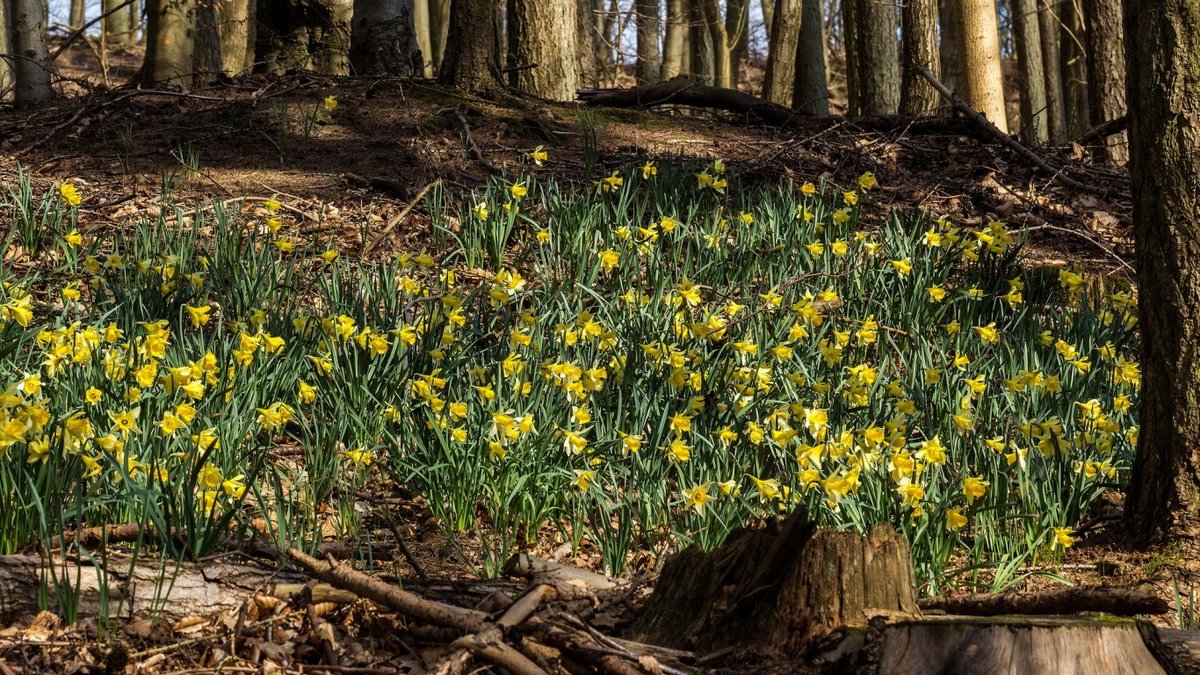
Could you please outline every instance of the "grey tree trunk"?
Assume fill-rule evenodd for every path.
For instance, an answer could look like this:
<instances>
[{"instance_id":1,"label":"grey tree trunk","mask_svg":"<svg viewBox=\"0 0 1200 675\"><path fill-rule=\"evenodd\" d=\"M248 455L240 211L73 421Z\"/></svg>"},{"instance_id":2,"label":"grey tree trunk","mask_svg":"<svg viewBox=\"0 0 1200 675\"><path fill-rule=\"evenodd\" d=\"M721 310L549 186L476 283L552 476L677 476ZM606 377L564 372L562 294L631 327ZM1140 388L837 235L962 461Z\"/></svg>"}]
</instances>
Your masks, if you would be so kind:
<instances>
[{"instance_id":1,"label":"grey tree trunk","mask_svg":"<svg viewBox=\"0 0 1200 675\"><path fill-rule=\"evenodd\" d=\"M1058 20L1050 5L1051 0L1039 0L1038 7L1039 34L1042 46L1043 74L1046 98L1049 139L1053 142L1060 142L1066 137L1066 128L1063 87L1058 38L1059 33Z\"/></svg>"},{"instance_id":2,"label":"grey tree trunk","mask_svg":"<svg viewBox=\"0 0 1200 675\"><path fill-rule=\"evenodd\" d=\"M193 57L193 85L201 87L213 82L223 72L222 57L222 36L220 32L220 22L215 0L195 0L194 20L195 30Z\"/></svg>"},{"instance_id":3,"label":"grey tree trunk","mask_svg":"<svg viewBox=\"0 0 1200 675\"><path fill-rule=\"evenodd\" d=\"M1008 131L1007 113L1005 107L999 48L999 36L995 0L961 0L961 16L962 60L961 79L964 100L985 116L1002 131Z\"/></svg>"},{"instance_id":4,"label":"grey tree trunk","mask_svg":"<svg viewBox=\"0 0 1200 675\"><path fill-rule=\"evenodd\" d=\"M509 50L515 66L536 65L536 67L520 68L510 73L510 84L525 92L553 100L564 101L573 100L578 86L576 62L577 47L575 43L576 27L576 4L574 0L513 0L510 6L514 11L509 17Z\"/></svg>"},{"instance_id":5,"label":"grey tree trunk","mask_svg":"<svg viewBox=\"0 0 1200 675\"><path fill-rule=\"evenodd\" d=\"M151 0L148 4L147 48L144 66L144 78L146 82L157 83L190 84L192 80L194 41L194 2L190 0Z\"/></svg>"},{"instance_id":6,"label":"grey tree trunk","mask_svg":"<svg viewBox=\"0 0 1200 675\"><path fill-rule=\"evenodd\" d=\"M1086 26L1088 60L1087 64L1088 82L1088 99L1091 125L1098 125L1124 115L1126 111L1125 68L1125 53L1122 26L1121 0L1086 0L1084 6ZM1126 135L1122 133L1108 137L1102 154L1111 162L1122 163L1129 159Z\"/></svg>"},{"instance_id":7,"label":"grey tree trunk","mask_svg":"<svg viewBox=\"0 0 1200 675\"><path fill-rule=\"evenodd\" d=\"M313 70L335 74L346 74L350 67L349 51L351 43L351 16L353 9L353 0L257 0L255 31L256 54L255 69L278 75L293 70Z\"/></svg>"},{"instance_id":8,"label":"grey tree trunk","mask_svg":"<svg viewBox=\"0 0 1200 675\"><path fill-rule=\"evenodd\" d=\"M1021 91L1021 110L1022 138L1032 143L1043 144L1049 140L1049 130L1045 76L1037 7L1037 0L1011 0L1011 9L1018 61Z\"/></svg>"},{"instance_id":9,"label":"grey tree trunk","mask_svg":"<svg viewBox=\"0 0 1200 675\"><path fill-rule=\"evenodd\" d=\"M71 0L69 20L69 27L72 29L77 29L82 26L85 21L85 0Z\"/></svg>"},{"instance_id":10,"label":"grey tree trunk","mask_svg":"<svg viewBox=\"0 0 1200 675\"><path fill-rule=\"evenodd\" d=\"M418 43L413 21L413 0L354 0L352 7L353 15L350 45L350 63L354 73L360 75L419 75L423 73L423 58Z\"/></svg>"},{"instance_id":11,"label":"grey tree trunk","mask_svg":"<svg viewBox=\"0 0 1200 675\"><path fill-rule=\"evenodd\" d=\"M906 115L935 115L940 107L940 98L938 93L914 68L919 65L929 69L936 77L940 76L940 54L937 35L938 19L938 0L906 0L902 9L903 60L904 64L899 111Z\"/></svg>"},{"instance_id":12,"label":"grey tree trunk","mask_svg":"<svg viewBox=\"0 0 1200 675\"><path fill-rule=\"evenodd\" d=\"M4 0L0 0L0 101L11 100L13 95L14 75L12 64L13 52L11 39L12 33L8 3Z\"/></svg>"},{"instance_id":13,"label":"grey tree trunk","mask_svg":"<svg viewBox=\"0 0 1200 675\"><path fill-rule=\"evenodd\" d=\"M847 64L850 107L849 115L884 115L896 113L899 107L900 83L899 47L897 36L898 26L895 4L876 0L843 0L843 5L850 19L846 23L854 28L847 32Z\"/></svg>"},{"instance_id":14,"label":"grey tree trunk","mask_svg":"<svg viewBox=\"0 0 1200 675\"><path fill-rule=\"evenodd\" d=\"M1124 24L1129 45L1128 56L1128 91L1130 130L1130 161L1139 302L1139 330L1141 334L1141 410L1137 449L1125 510L1128 531L1143 545L1175 539L1184 551L1194 550L1200 528L1200 349L1200 224L1200 126L1200 30L1194 0L1129 0L1125 3Z\"/></svg>"},{"instance_id":15,"label":"grey tree trunk","mask_svg":"<svg viewBox=\"0 0 1200 675\"><path fill-rule=\"evenodd\" d=\"M444 58L449 24L451 0L429 0L430 10L431 52L425 55L427 61L432 62L435 72L439 71Z\"/></svg>"},{"instance_id":16,"label":"grey tree trunk","mask_svg":"<svg viewBox=\"0 0 1200 675\"><path fill-rule=\"evenodd\" d=\"M725 24L729 51L731 88L737 88L741 79L740 74L740 66L743 59L748 55L749 45L749 14L750 0L726 0L726 13Z\"/></svg>"},{"instance_id":17,"label":"grey tree trunk","mask_svg":"<svg viewBox=\"0 0 1200 675\"><path fill-rule=\"evenodd\" d=\"M651 84L659 81L661 77L662 60L659 39L661 0L635 0L637 47L636 80L638 84Z\"/></svg>"},{"instance_id":18,"label":"grey tree trunk","mask_svg":"<svg viewBox=\"0 0 1200 675\"><path fill-rule=\"evenodd\" d=\"M841 0L841 39L844 52L847 107L846 114L855 114L861 109L859 77L860 65L860 56L858 48L861 19L859 15L857 0Z\"/></svg>"},{"instance_id":19,"label":"grey tree trunk","mask_svg":"<svg viewBox=\"0 0 1200 675\"><path fill-rule=\"evenodd\" d=\"M666 22L664 35L663 56L661 71L661 79L665 80L670 79L686 71L686 63L685 40L688 30L686 23L686 0L666 0Z\"/></svg>"},{"instance_id":20,"label":"grey tree trunk","mask_svg":"<svg viewBox=\"0 0 1200 675\"><path fill-rule=\"evenodd\" d=\"M772 102L782 105L791 105L796 78L797 54L803 17L802 10L802 0L778 0L775 8L773 23L769 25L771 36L769 41L768 56L765 74L763 97Z\"/></svg>"},{"instance_id":21,"label":"grey tree trunk","mask_svg":"<svg viewBox=\"0 0 1200 675\"><path fill-rule=\"evenodd\" d=\"M800 40L797 49L792 107L801 112L820 117L827 117L829 113L829 96L826 57L826 43L822 13L822 0L802 0Z\"/></svg>"},{"instance_id":22,"label":"grey tree trunk","mask_svg":"<svg viewBox=\"0 0 1200 675\"><path fill-rule=\"evenodd\" d=\"M43 104L51 98L50 77L43 7L39 0L12 0L12 52L15 58L13 66L15 81L14 102L18 108L30 108Z\"/></svg>"},{"instance_id":23,"label":"grey tree trunk","mask_svg":"<svg viewBox=\"0 0 1200 675\"><path fill-rule=\"evenodd\" d=\"M218 4L218 16L221 41L221 67L223 72L230 76L237 76L252 69L254 58L253 47L254 43L253 34L255 23L252 13L257 3L253 0L222 0Z\"/></svg>"},{"instance_id":24,"label":"grey tree trunk","mask_svg":"<svg viewBox=\"0 0 1200 675\"><path fill-rule=\"evenodd\" d=\"M413 25L418 47L424 57L432 54L432 36L429 0L413 0ZM431 77L433 73L433 63L431 58L423 58L422 74L426 77Z\"/></svg>"},{"instance_id":25,"label":"grey tree trunk","mask_svg":"<svg viewBox=\"0 0 1200 675\"><path fill-rule=\"evenodd\" d=\"M1087 56L1085 44L1086 39L1081 0L1064 0L1058 4L1060 23L1060 57L1062 64L1065 117L1068 137L1077 137L1086 132L1090 125L1087 81L1088 77Z\"/></svg>"},{"instance_id":26,"label":"grey tree trunk","mask_svg":"<svg viewBox=\"0 0 1200 675\"><path fill-rule=\"evenodd\" d=\"M716 66L714 45L702 5L707 0L687 0L689 7L688 21L690 25L688 51L690 58L689 73L706 84L714 84L716 80Z\"/></svg>"},{"instance_id":27,"label":"grey tree trunk","mask_svg":"<svg viewBox=\"0 0 1200 675\"><path fill-rule=\"evenodd\" d=\"M961 7L960 0L940 0L940 41L939 50L941 70L941 81L950 89L957 92L961 90L961 50L962 46L961 31Z\"/></svg>"},{"instance_id":28,"label":"grey tree trunk","mask_svg":"<svg viewBox=\"0 0 1200 675\"><path fill-rule=\"evenodd\" d=\"M714 78L713 82L717 87L730 88L734 86L733 75L731 68L731 57L732 47L727 29L727 25L722 16L718 0L699 0L700 7L704 22L707 27L709 40L712 51L714 67Z\"/></svg>"},{"instance_id":29,"label":"grey tree trunk","mask_svg":"<svg viewBox=\"0 0 1200 675\"><path fill-rule=\"evenodd\" d=\"M124 12L118 11L104 19L102 28L105 34L105 40L110 44L125 44L131 42L131 26L130 15ZM120 5L122 0L102 0L102 10L105 14ZM154 3L149 3L147 7L153 7Z\"/></svg>"},{"instance_id":30,"label":"grey tree trunk","mask_svg":"<svg viewBox=\"0 0 1200 675\"><path fill-rule=\"evenodd\" d=\"M452 0L450 20L445 56L439 72L439 82L475 93L490 93L500 88L500 27L498 7L492 0Z\"/></svg>"}]
</instances>

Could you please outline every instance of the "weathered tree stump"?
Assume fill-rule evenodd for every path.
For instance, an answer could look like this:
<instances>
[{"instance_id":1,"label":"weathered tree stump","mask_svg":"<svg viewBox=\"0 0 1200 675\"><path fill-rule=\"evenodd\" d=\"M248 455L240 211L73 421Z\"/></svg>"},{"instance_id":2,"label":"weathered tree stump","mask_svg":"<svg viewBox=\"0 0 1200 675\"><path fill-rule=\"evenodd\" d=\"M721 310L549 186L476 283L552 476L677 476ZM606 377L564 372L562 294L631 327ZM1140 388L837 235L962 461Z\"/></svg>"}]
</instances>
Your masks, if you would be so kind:
<instances>
[{"instance_id":1,"label":"weathered tree stump","mask_svg":"<svg viewBox=\"0 0 1200 675\"><path fill-rule=\"evenodd\" d=\"M652 596L632 632L637 640L704 653L735 646L744 651L798 653L837 630L849 627L865 628L871 615L889 613L912 617L919 616L906 541L889 526L878 526L866 536L817 528L797 511L780 526L735 532L723 546L707 555L694 546L668 560Z\"/></svg>"}]
</instances>

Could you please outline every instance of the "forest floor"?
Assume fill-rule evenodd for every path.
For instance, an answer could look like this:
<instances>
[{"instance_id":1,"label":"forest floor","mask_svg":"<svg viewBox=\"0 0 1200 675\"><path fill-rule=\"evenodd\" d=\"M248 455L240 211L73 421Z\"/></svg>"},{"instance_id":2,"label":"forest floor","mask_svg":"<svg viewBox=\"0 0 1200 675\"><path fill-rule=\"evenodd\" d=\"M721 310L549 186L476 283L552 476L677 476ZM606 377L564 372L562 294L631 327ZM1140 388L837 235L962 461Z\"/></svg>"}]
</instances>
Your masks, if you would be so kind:
<instances>
[{"instance_id":1,"label":"forest floor","mask_svg":"<svg viewBox=\"0 0 1200 675\"><path fill-rule=\"evenodd\" d=\"M579 178L594 155L604 176L609 168L680 158L720 159L761 181L793 180L849 184L866 170L879 178L876 219L922 211L976 227L997 218L1028 235L1027 264L1084 267L1096 285L1118 288L1132 284L1132 238L1128 178L1124 169L1091 162L1088 149L1074 145L1037 148L1038 154L1096 191L1083 192L1063 186L961 119L935 123L889 119L810 119L784 131L730 116L715 117L703 111L586 109L519 98L488 102L428 82L296 75L282 78L246 77L218 87L188 92L97 88L33 113L0 109L0 185L12 184L18 170L29 172L40 186L72 181L81 191L80 230L90 234L160 213L163 182L170 182L176 204L279 195L296 216L338 235L347 256L360 251L363 232L377 233L434 180L466 192L496 172L513 171L524 154L541 144L550 154L539 174ZM230 635L238 616L225 613L186 625L151 629L139 616L97 642L95 623L64 629L46 617L0 629L0 673L67 672L215 672L230 652ZM1073 582L1124 584L1151 582L1174 607L1174 587L1191 588L1195 563L1176 548L1133 554L1113 544L1121 495L1113 492L1108 513L1097 513L1060 565L1033 569L1023 588L1052 586L1051 573ZM478 542L448 542L421 502L398 485L380 484L371 497L389 504L406 535L410 556L395 556L395 575L405 580L418 575L470 586L480 559ZM389 636L399 619L382 611L356 606L332 611L343 652L376 654L375 669L343 667L325 672L399 672L430 657ZM429 248L427 216L419 206L368 255L382 258ZM529 553L581 568L600 569L600 556L586 541L575 555L560 532L546 531ZM649 587L656 561L648 551L630 565L628 574ZM304 612L275 628L303 645ZM628 619L614 610L607 621L618 628ZM338 106L326 114L325 98L334 96ZM1155 619L1173 625L1178 618L1172 613ZM273 662L262 638L263 665Z\"/></svg>"}]
</instances>

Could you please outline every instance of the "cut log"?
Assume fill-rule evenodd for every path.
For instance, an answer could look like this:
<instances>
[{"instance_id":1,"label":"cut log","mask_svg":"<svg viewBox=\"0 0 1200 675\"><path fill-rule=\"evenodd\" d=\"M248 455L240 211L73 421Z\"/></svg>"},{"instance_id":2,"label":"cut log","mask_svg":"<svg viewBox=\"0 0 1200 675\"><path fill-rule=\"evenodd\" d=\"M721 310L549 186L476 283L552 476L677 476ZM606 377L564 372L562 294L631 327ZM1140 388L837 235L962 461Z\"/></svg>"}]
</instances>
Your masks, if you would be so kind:
<instances>
[{"instance_id":1,"label":"cut log","mask_svg":"<svg viewBox=\"0 0 1200 675\"><path fill-rule=\"evenodd\" d=\"M720 548L708 554L693 546L668 559L653 595L632 630L636 640L707 654L730 646L746 651L798 654L840 628L865 627L870 616L881 613L913 617L921 615L916 601L907 542L888 525L877 526L866 536L829 530L818 530L797 510L781 525L773 524L764 530L736 530Z\"/></svg>"}]
</instances>

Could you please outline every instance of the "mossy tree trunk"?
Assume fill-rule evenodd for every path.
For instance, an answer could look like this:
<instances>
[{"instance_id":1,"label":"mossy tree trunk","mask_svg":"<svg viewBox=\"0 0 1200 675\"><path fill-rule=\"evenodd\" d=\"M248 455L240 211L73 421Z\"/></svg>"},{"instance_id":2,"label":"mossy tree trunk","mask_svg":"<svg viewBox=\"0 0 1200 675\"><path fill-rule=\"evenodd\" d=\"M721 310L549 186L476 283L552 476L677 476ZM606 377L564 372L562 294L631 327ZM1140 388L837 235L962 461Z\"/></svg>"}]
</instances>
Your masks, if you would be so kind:
<instances>
[{"instance_id":1,"label":"mossy tree trunk","mask_svg":"<svg viewBox=\"0 0 1200 675\"><path fill-rule=\"evenodd\" d=\"M961 66L961 14L962 8L960 0L939 0L939 17L940 39L939 49L941 72L941 80L951 91L961 92L961 82L960 78Z\"/></svg>"},{"instance_id":2,"label":"mossy tree trunk","mask_svg":"<svg viewBox=\"0 0 1200 675\"><path fill-rule=\"evenodd\" d=\"M499 60L501 32L497 5L490 0L453 0L451 5L450 24L445 55L439 74L439 82L477 93L489 93L498 89L501 82Z\"/></svg>"},{"instance_id":3,"label":"mossy tree trunk","mask_svg":"<svg viewBox=\"0 0 1200 675\"><path fill-rule=\"evenodd\" d=\"M159 83L190 84L192 80L194 43L194 0L155 0L148 3L147 49L145 57L144 78L146 82Z\"/></svg>"},{"instance_id":4,"label":"mossy tree trunk","mask_svg":"<svg viewBox=\"0 0 1200 675\"><path fill-rule=\"evenodd\" d=\"M256 20L255 12L257 4L256 0L222 0L218 4L218 15L221 39L221 64L223 72L231 76L237 76L252 69L254 60L254 35Z\"/></svg>"},{"instance_id":5,"label":"mossy tree trunk","mask_svg":"<svg viewBox=\"0 0 1200 675\"><path fill-rule=\"evenodd\" d=\"M223 72L222 57L222 37L216 0L195 0L194 17L193 83L197 86L204 86L214 81Z\"/></svg>"},{"instance_id":6,"label":"mossy tree trunk","mask_svg":"<svg viewBox=\"0 0 1200 675\"><path fill-rule=\"evenodd\" d=\"M349 50L351 68L356 75L384 75L407 76L424 74L424 62L414 25L414 0L357 0L352 3L353 16Z\"/></svg>"},{"instance_id":7,"label":"mossy tree trunk","mask_svg":"<svg viewBox=\"0 0 1200 675\"><path fill-rule=\"evenodd\" d=\"M1090 125L1095 126L1115 119L1126 113L1125 71L1125 55L1122 19L1121 0L1086 0L1084 6L1088 54L1087 69ZM1123 163L1129 157L1125 132L1107 137L1102 156L1115 163Z\"/></svg>"},{"instance_id":8,"label":"mossy tree trunk","mask_svg":"<svg viewBox=\"0 0 1200 675\"><path fill-rule=\"evenodd\" d=\"M69 21L68 24L71 29L77 29L82 26L85 21L85 10L86 6L84 0L71 0L70 7Z\"/></svg>"},{"instance_id":9,"label":"mossy tree trunk","mask_svg":"<svg viewBox=\"0 0 1200 675\"><path fill-rule=\"evenodd\" d=\"M1038 19L1037 0L1012 0L1010 5L1018 59L1019 72L1022 137L1029 142L1043 145L1049 140L1049 131L1046 87L1040 30Z\"/></svg>"},{"instance_id":10,"label":"mossy tree trunk","mask_svg":"<svg viewBox=\"0 0 1200 675\"><path fill-rule=\"evenodd\" d=\"M907 0L902 9L903 65L901 92L899 110L902 115L935 115L940 106L940 95L915 69L918 65L929 69L936 77L940 77L940 55L937 32L938 22L938 0Z\"/></svg>"},{"instance_id":11,"label":"mossy tree trunk","mask_svg":"<svg viewBox=\"0 0 1200 675\"><path fill-rule=\"evenodd\" d=\"M1193 0L1127 0L1124 19L1127 41L1139 48L1127 50L1130 129L1130 159L1142 353L1142 401L1139 438L1126 508L1129 530L1143 545L1176 537L1195 543L1200 537L1200 206L1200 26L1200 9Z\"/></svg>"}]
</instances>

